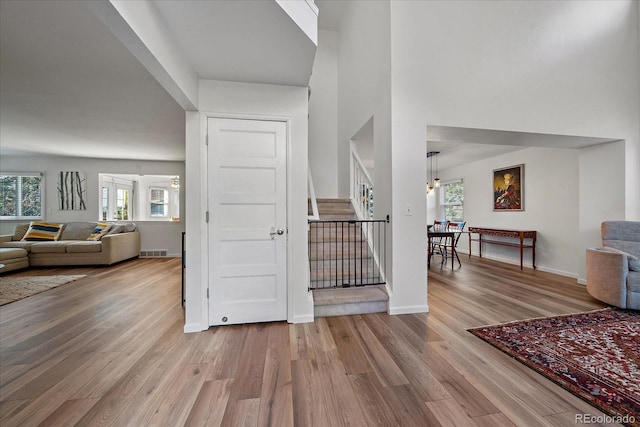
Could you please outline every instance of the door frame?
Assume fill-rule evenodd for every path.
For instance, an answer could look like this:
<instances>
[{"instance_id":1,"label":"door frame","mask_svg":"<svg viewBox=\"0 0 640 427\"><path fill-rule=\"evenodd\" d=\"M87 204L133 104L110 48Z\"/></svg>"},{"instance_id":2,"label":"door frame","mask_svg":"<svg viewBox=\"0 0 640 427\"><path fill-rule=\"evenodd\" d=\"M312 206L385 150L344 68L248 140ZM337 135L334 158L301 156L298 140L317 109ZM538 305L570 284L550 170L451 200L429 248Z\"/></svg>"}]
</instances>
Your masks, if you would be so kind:
<instances>
[{"instance_id":1,"label":"door frame","mask_svg":"<svg viewBox=\"0 0 640 427\"><path fill-rule=\"evenodd\" d=\"M212 212L209 203L209 182L208 147L207 140L209 119L229 119L269 121L286 123L286 157L285 161L286 169L286 234L286 292L287 320L291 317L293 302L293 293L289 286L291 282L293 261L289 243L289 232L291 228L292 206L291 202L292 198L290 181L292 166L291 162L292 142L292 118L288 116L252 114L222 113L202 112L201 117L201 139L203 146L203 155L201 159L201 170L205 172L201 174L201 184L204 191L200 194L201 202L207 212ZM206 320L207 326L211 328L208 291L210 282L209 267L209 257L210 253L209 242L209 226L203 213L202 221L203 225L203 230L206 234L206 238L201 241L203 259L208 262L201 262L201 274L203 285L204 302L203 307L203 315Z\"/></svg>"}]
</instances>

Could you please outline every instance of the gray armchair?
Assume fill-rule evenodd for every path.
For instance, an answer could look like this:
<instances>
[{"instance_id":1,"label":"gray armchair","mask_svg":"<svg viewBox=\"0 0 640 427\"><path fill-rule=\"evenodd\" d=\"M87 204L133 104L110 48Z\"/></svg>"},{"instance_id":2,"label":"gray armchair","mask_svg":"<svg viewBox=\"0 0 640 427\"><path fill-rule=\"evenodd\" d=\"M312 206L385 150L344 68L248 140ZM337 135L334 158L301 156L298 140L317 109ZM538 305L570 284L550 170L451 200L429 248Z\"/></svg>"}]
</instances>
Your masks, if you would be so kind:
<instances>
[{"instance_id":1,"label":"gray armchair","mask_svg":"<svg viewBox=\"0 0 640 427\"><path fill-rule=\"evenodd\" d=\"M606 221L601 224L602 248L587 248L586 262L587 291L595 298L608 304L622 308L640 310L640 222L626 221Z\"/></svg>"}]
</instances>

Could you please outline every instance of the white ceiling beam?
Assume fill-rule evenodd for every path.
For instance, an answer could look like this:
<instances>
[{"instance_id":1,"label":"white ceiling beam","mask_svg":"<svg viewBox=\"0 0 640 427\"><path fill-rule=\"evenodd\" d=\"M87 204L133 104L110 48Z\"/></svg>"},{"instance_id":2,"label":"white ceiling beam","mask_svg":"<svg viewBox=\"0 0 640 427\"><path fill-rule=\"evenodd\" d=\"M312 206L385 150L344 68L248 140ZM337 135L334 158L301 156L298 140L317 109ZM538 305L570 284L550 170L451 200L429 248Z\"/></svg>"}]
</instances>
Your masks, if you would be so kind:
<instances>
[{"instance_id":1,"label":"white ceiling beam","mask_svg":"<svg viewBox=\"0 0 640 427\"><path fill-rule=\"evenodd\" d=\"M186 111L198 111L198 76L183 55L153 3L147 0L130 1L116 0L105 0L101 1L85 0L85 3L98 17L156 79L160 84L176 101Z\"/></svg>"},{"instance_id":2,"label":"white ceiling beam","mask_svg":"<svg viewBox=\"0 0 640 427\"><path fill-rule=\"evenodd\" d=\"M277 4L281 7L316 46L318 45L318 16L319 10L312 0L307 0L303 1L299 0L275 0Z\"/></svg>"}]
</instances>

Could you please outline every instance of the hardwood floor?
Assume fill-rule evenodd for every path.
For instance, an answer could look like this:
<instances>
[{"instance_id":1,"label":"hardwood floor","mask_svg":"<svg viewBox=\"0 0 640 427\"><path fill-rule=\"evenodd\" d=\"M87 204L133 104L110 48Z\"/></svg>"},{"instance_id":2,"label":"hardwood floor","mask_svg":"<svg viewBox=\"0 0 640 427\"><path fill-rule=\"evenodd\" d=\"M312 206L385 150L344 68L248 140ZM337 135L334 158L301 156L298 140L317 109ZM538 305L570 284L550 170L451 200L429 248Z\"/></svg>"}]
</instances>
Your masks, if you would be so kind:
<instances>
[{"instance_id":1,"label":"hardwood floor","mask_svg":"<svg viewBox=\"0 0 640 427\"><path fill-rule=\"evenodd\" d=\"M464 256L462 268L451 269L432 265L429 275L429 314L392 316L377 314L321 318L310 324L273 323L218 327L201 333L183 334L183 312L180 302L180 261L176 259L139 259L108 268L36 269L9 275L89 274L83 279L0 308L0 424L4 426L112 425L117 426L244 425L301 426L574 426L576 414L602 415L599 411L466 331L469 327L535 317L591 310L603 307L573 280L546 273Z\"/></svg>"}]
</instances>

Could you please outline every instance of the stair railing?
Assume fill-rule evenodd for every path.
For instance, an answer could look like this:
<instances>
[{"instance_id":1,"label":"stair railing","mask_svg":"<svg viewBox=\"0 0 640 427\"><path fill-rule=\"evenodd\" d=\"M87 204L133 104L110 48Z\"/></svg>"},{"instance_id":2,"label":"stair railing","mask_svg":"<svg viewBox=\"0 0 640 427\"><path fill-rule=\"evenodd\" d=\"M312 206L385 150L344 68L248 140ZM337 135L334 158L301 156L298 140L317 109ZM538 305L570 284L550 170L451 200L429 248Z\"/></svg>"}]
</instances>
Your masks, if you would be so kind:
<instances>
[{"instance_id":1,"label":"stair railing","mask_svg":"<svg viewBox=\"0 0 640 427\"><path fill-rule=\"evenodd\" d=\"M310 282L309 289L315 289L375 285L385 284L386 255L387 235L386 227L389 219L384 220L331 220L309 221L309 252Z\"/></svg>"},{"instance_id":2,"label":"stair railing","mask_svg":"<svg viewBox=\"0 0 640 427\"><path fill-rule=\"evenodd\" d=\"M308 215L308 220L319 220L319 215L316 196L313 181L310 165L309 164L308 171L308 196L312 206L312 214Z\"/></svg>"},{"instance_id":3,"label":"stair railing","mask_svg":"<svg viewBox=\"0 0 640 427\"><path fill-rule=\"evenodd\" d=\"M373 181L357 152L354 144L352 142L351 147L351 159L350 163L351 179L351 200L358 219L363 220L373 220L374 216L374 190ZM385 248L381 248L375 244L375 236L371 235L371 229L367 229L364 235L374 259L379 268L383 282L386 283L385 273L386 261L382 258L386 258L385 253ZM389 223L389 214L386 218L386 223Z\"/></svg>"},{"instance_id":4,"label":"stair railing","mask_svg":"<svg viewBox=\"0 0 640 427\"><path fill-rule=\"evenodd\" d=\"M365 220L373 219L374 203L374 192L373 181L367 171L352 143L351 148L351 162L350 160L351 180L350 197L358 218Z\"/></svg>"}]
</instances>

